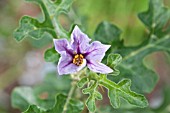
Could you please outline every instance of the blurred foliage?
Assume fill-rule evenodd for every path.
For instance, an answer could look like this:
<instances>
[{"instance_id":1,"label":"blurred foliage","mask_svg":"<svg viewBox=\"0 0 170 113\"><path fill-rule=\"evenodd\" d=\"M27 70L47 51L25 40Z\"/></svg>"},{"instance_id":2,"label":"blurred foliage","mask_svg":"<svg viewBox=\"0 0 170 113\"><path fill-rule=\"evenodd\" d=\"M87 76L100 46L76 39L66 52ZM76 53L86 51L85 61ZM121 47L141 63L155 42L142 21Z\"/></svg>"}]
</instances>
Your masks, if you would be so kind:
<instances>
[{"instance_id":1,"label":"blurred foliage","mask_svg":"<svg viewBox=\"0 0 170 113\"><path fill-rule=\"evenodd\" d=\"M13 90L12 97L12 106L21 110L24 111L30 106L28 105L38 105L42 110L46 110L51 108L55 103L55 98L57 93L63 93L67 94L68 91L70 87L70 81L71 83L70 76L65 76L59 77L61 76L56 77L56 73L52 72L53 73L49 73L44 79L44 82L33 87L34 88L28 87L24 87L26 86L16 88Z\"/></svg>"},{"instance_id":2,"label":"blurred foliage","mask_svg":"<svg viewBox=\"0 0 170 113\"><path fill-rule=\"evenodd\" d=\"M75 2L76 6L82 6L80 7L76 7L79 9L77 10L78 14L83 15L82 20L87 22L84 24L83 25L87 26L87 31L92 35L97 25L103 20L108 21L115 23L123 30L123 34L122 38L126 39L125 40L125 44L128 45L135 45L141 43L144 39L145 36L144 31L144 27L138 19L136 14L141 11L142 11L147 8L148 2L148 0L142 0L139 4L139 1L133 0L129 2L128 0L122 0L118 2L115 0L105 0L105 2L102 1L104 0L86 0L86 2L84 2L81 0L79 2Z\"/></svg>"},{"instance_id":3,"label":"blurred foliage","mask_svg":"<svg viewBox=\"0 0 170 113\"><path fill-rule=\"evenodd\" d=\"M53 48L47 49L44 54L44 58L46 62L54 62L58 61L59 57L59 54L56 52L54 46Z\"/></svg>"}]
</instances>

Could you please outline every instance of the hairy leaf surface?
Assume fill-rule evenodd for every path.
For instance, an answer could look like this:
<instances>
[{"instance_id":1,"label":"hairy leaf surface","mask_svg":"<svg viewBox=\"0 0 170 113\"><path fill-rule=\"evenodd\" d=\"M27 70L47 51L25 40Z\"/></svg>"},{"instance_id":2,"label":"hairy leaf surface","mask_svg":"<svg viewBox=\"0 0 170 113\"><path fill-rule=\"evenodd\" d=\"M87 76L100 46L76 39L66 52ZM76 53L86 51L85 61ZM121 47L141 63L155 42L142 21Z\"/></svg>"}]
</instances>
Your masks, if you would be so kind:
<instances>
[{"instance_id":1,"label":"hairy leaf surface","mask_svg":"<svg viewBox=\"0 0 170 113\"><path fill-rule=\"evenodd\" d=\"M102 86L106 88L108 91L108 96L110 100L111 105L115 108L119 108L121 103L120 102L120 98L122 98L131 104L136 106L139 107L143 108L148 106L148 104L147 100L143 95L135 93L136 92L131 91L130 87L131 85L131 80L129 79L124 79L118 83L116 83L108 79L107 76L102 74L98 75L97 74L93 72L89 72L88 79L84 78L83 78L78 82L78 86L82 88L85 84L88 84L87 81L91 81L91 85L84 89L83 88L83 93L89 95L88 99L86 101L86 105L88 109L92 112L94 112L96 110L96 106L95 101L97 100L101 100L102 98L102 96L98 90L98 88ZM110 59L109 57L108 59Z\"/></svg>"},{"instance_id":2,"label":"hairy leaf surface","mask_svg":"<svg viewBox=\"0 0 170 113\"><path fill-rule=\"evenodd\" d=\"M18 41L20 41L26 37L30 37L35 39L39 39L43 38L45 32L46 33L50 33L53 38L62 37L67 38L68 36L68 34L63 28L58 21L58 15L59 17L60 13L65 12L65 14L68 10L73 1L74 0L64 0L55 3L50 0L25 0L30 2L34 2L37 4L41 7L44 18L43 22L41 22L38 20L34 18L27 16L22 17L19 24L19 27L15 30L14 35L15 39ZM57 31L57 36L56 34ZM50 36L49 38L51 38Z\"/></svg>"},{"instance_id":3,"label":"hairy leaf surface","mask_svg":"<svg viewBox=\"0 0 170 113\"><path fill-rule=\"evenodd\" d=\"M138 16L141 21L146 25L149 30L151 34L153 34L159 37L160 38L168 33L169 35L170 29L170 9L166 8L163 4L163 0L150 0L149 7L147 11L145 12L140 13Z\"/></svg>"},{"instance_id":4,"label":"hairy leaf surface","mask_svg":"<svg viewBox=\"0 0 170 113\"><path fill-rule=\"evenodd\" d=\"M98 30L100 29L103 34L103 35L100 36L105 36L104 39L111 44L115 44L112 47L111 51L114 53L118 53L123 57L122 61L118 66L118 70L120 71L120 75L113 78L113 80L117 82L121 80L123 78L128 78L132 80L132 90L143 93L149 93L152 91L156 84L158 80L158 76L157 75L153 70L149 69L144 65L143 61L146 56L154 52L159 51L164 51L170 53L170 43L169 26L167 26L169 21L169 9L164 7L163 8L163 4L161 0L150 0L149 10L147 12L141 13L140 12L139 17L144 24L148 27L150 31L149 38L146 40L141 44L135 47L128 47L124 46L123 41L124 40L120 41L118 36L116 32L114 35L112 31L115 31L114 25L110 24L104 24L105 22L99 25L95 33L95 36L99 36ZM100 28L106 28L110 30L108 30L102 29ZM154 23L154 28L153 26Z\"/></svg>"}]
</instances>

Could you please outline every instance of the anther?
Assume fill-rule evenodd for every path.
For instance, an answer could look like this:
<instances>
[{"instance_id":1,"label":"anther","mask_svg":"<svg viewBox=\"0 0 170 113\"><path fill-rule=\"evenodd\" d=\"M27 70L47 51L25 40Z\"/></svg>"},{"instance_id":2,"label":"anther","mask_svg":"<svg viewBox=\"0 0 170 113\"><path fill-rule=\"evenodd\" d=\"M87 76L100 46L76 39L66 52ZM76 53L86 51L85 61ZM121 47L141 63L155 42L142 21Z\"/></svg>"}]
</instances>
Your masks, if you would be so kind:
<instances>
[{"instance_id":1,"label":"anther","mask_svg":"<svg viewBox=\"0 0 170 113\"><path fill-rule=\"evenodd\" d=\"M73 59L73 63L78 66L81 66L79 65L83 64L83 58L84 58L82 54L76 54Z\"/></svg>"}]
</instances>

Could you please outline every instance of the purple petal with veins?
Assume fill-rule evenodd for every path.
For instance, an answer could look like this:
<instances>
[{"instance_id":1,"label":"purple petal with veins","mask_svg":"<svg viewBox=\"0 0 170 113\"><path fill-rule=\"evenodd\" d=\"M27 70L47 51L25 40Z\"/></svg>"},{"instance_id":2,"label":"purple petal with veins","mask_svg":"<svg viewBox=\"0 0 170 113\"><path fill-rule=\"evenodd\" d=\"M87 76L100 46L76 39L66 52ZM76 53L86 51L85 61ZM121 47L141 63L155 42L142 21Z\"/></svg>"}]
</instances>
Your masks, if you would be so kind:
<instances>
[{"instance_id":1,"label":"purple petal with veins","mask_svg":"<svg viewBox=\"0 0 170 113\"><path fill-rule=\"evenodd\" d=\"M90 43L91 39L89 39L87 35L82 32L78 27L79 26L75 26L75 27L71 35L71 46L74 51L79 54L81 53L85 53L84 52L87 48L89 45L89 41Z\"/></svg>"},{"instance_id":2,"label":"purple petal with veins","mask_svg":"<svg viewBox=\"0 0 170 113\"><path fill-rule=\"evenodd\" d=\"M87 65L88 68L94 72L105 74L110 73L114 72L113 71L110 67L106 66L106 65L99 62L94 62L96 61L93 62L89 62Z\"/></svg>"},{"instance_id":3,"label":"purple petal with veins","mask_svg":"<svg viewBox=\"0 0 170 113\"><path fill-rule=\"evenodd\" d=\"M105 45L98 41L94 41L94 42L90 44L90 45L87 49L85 54L84 55L85 57L89 62L94 61L101 62L101 61L105 55L105 53L110 47L110 45Z\"/></svg>"},{"instance_id":4,"label":"purple petal with veins","mask_svg":"<svg viewBox=\"0 0 170 113\"><path fill-rule=\"evenodd\" d=\"M87 65L88 68L93 71L99 73L101 73L105 74L113 72L113 70L109 67L101 63L102 60L105 55L105 53L110 47L110 45L105 45L98 41L95 41L90 44L88 43L91 41L86 34L83 33L76 25L71 35L71 40L70 44L67 40L68 39L55 39L53 40L54 42L55 49L61 56L59 60L57 68L58 70L59 75L76 73L77 72L84 68Z\"/></svg>"},{"instance_id":5,"label":"purple petal with veins","mask_svg":"<svg viewBox=\"0 0 170 113\"><path fill-rule=\"evenodd\" d=\"M60 53L65 52L71 56L73 56L73 51L71 47L66 39L53 39L54 45L55 45L55 49L58 53L62 54Z\"/></svg>"}]
</instances>

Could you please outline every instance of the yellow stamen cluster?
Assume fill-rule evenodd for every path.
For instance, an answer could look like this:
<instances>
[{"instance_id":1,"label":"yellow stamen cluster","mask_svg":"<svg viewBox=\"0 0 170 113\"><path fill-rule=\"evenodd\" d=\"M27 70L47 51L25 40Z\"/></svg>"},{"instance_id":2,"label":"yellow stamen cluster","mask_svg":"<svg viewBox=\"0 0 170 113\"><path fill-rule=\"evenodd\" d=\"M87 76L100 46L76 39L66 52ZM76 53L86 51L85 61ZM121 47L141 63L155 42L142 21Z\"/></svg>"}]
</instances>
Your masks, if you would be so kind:
<instances>
[{"instance_id":1,"label":"yellow stamen cluster","mask_svg":"<svg viewBox=\"0 0 170 113\"><path fill-rule=\"evenodd\" d=\"M73 59L73 63L78 66L81 66L79 65L83 64L83 58L84 58L82 54L76 54Z\"/></svg>"}]
</instances>

